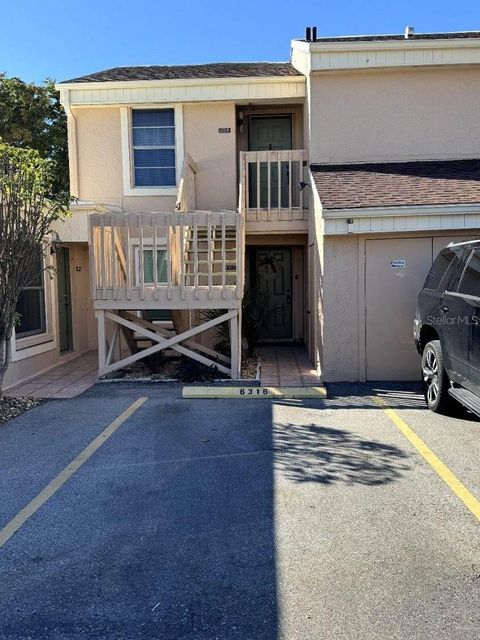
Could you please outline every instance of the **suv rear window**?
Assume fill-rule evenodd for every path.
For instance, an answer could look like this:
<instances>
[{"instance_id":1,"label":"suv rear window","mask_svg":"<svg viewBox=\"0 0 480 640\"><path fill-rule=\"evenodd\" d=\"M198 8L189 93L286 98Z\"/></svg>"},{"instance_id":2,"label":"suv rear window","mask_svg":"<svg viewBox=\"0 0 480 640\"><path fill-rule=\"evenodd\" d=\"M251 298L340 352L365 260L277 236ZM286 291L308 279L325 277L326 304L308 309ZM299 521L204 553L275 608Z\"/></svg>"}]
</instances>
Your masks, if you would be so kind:
<instances>
[{"instance_id":1,"label":"suv rear window","mask_svg":"<svg viewBox=\"0 0 480 640\"><path fill-rule=\"evenodd\" d=\"M458 291L460 293L477 297L480 297L480 252L477 248L472 254L466 266L461 279Z\"/></svg>"},{"instance_id":2,"label":"suv rear window","mask_svg":"<svg viewBox=\"0 0 480 640\"><path fill-rule=\"evenodd\" d=\"M444 249L436 258L427 276L424 286L424 288L436 290L446 288L450 282L453 274L454 274L459 263L459 259L456 253L448 249Z\"/></svg>"}]
</instances>

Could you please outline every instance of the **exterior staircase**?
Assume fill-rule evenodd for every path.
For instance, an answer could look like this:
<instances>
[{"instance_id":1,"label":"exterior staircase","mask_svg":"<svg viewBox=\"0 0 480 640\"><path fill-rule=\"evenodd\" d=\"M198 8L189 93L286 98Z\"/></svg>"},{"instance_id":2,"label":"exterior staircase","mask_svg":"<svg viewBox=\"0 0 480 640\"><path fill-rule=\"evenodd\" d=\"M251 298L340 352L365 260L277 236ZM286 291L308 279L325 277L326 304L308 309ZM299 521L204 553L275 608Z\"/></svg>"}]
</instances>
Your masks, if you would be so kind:
<instances>
[{"instance_id":1,"label":"exterior staircase","mask_svg":"<svg viewBox=\"0 0 480 640\"><path fill-rule=\"evenodd\" d=\"M237 246L235 229L225 229L223 234L221 227L213 225L209 228L197 229L190 227L187 236L185 251L186 256L185 265L186 286L212 286L233 285L237 282ZM209 263L212 267L210 274L208 267Z\"/></svg>"}]
</instances>

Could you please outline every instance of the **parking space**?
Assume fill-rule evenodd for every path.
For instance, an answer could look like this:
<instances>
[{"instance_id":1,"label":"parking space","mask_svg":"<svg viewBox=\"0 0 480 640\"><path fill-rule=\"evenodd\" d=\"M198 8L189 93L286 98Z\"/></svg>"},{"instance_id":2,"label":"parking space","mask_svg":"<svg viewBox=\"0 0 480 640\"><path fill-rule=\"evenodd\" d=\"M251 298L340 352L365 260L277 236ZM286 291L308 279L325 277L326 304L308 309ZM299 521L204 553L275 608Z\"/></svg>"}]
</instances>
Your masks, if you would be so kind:
<instances>
[{"instance_id":1,"label":"parking space","mask_svg":"<svg viewBox=\"0 0 480 640\"><path fill-rule=\"evenodd\" d=\"M0 597L0 638L189 638L196 639L275 638L463 639L475 639L480 621L477 604L480 586L478 520L392 422L372 396L382 397L478 499L480 495L479 481L475 463L478 458L480 423L464 413L452 419L428 413L415 385L332 385L327 400L183 400L177 386L126 385L97 385L79 398L45 403L0 428L1 530L137 399L147 397L52 494L0 548L0 569L4 585Z\"/></svg>"}]
</instances>

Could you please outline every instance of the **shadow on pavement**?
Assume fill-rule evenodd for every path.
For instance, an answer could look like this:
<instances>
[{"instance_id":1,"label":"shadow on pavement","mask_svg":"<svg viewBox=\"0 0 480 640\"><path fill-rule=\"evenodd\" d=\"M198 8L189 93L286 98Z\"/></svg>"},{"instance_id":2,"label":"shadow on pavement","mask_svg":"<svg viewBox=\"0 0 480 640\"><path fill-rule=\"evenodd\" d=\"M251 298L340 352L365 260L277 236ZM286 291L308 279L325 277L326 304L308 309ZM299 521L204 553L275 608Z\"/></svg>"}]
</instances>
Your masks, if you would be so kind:
<instances>
[{"instance_id":1,"label":"shadow on pavement","mask_svg":"<svg viewBox=\"0 0 480 640\"><path fill-rule=\"evenodd\" d=\"M353 432L314 424L301 425L291 424L277 424L275 430L275 466L280 469L292 480L299 482L315 482L329 485L340 482L349 484L378 485L392 482L401 477L402 473L410 468L406 461L409 457L399 448L376 441L365 439Z\"/></svg>"}]
</instances>

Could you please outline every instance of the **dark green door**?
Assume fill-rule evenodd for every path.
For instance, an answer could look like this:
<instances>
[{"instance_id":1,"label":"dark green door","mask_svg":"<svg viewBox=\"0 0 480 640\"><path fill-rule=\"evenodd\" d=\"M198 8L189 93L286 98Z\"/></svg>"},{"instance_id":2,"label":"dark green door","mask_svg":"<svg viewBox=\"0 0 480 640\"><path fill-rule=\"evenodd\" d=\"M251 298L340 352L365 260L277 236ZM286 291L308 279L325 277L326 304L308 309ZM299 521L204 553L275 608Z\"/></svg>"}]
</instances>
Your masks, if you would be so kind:
<instances>
[{"instance_id":1,"label":"dark green door","mask_svg":"<svg viewBox=\"0 0 480 640\"><path fill-rule=\"evenodd\" d=\"M64 352L73 349L72 338L72 323L71 300L70 270L69 255L69 249L61 246L56 255L57 259L58 303L59 327L59 333L60 351Z\"/></svg>"},{"instance_id":2,"label":"dark green door","mask_svg":"<svg viewBox=\"0 0 480 640\"><path fill-rule=\"evenodd\" d=\"M291 116L273 116L269 117L261 116L251 116L249 122L249 151L279 150L292 150L292 121ZM289 162L280 162L280 191L281 207L288 207L289 201L288 187L289 183ZM268 208L268 168L267 163L260 163L260 208ZM278 164L274 162L271 166L270 189L270 208L277 208L279 199L278 180ZM257 208L257 165L249 165L249 208Z\"/></svg>"},{"instance_id":3,"label":"dark green door","mask_svg":"<svg viewBox=\"0 0 480 640\"><path fill-rule=\"evenodd\" d=\"M259 332L259 337L264 340L289 340L293 338L292 314L292 253L291 248L285 247L272 248L266 247L264 248L256 248L254 252L255 258L254 263L255 283L266 295L260 299L260 304L267 304L269 311L269 326L263 330Z\"/></svg>"}]
</instances>

